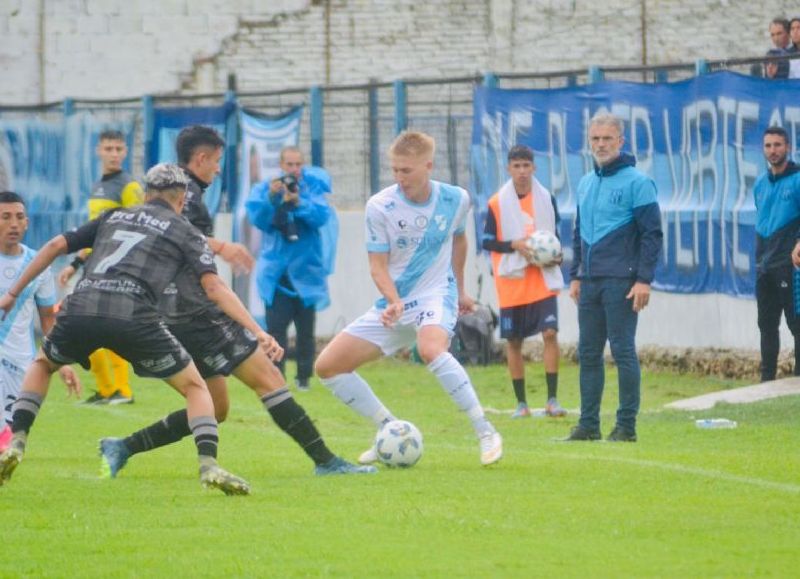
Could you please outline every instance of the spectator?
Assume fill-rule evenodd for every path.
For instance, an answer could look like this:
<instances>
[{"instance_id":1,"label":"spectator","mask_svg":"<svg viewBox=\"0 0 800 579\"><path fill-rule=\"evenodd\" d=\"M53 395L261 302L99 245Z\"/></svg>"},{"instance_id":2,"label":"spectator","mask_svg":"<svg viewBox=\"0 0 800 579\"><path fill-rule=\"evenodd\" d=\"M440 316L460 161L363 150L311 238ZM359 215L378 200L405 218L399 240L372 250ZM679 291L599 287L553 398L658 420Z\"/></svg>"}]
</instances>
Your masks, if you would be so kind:
<instances>
[{"instance_id":1,"label":"spectator","mask_svg":"<svg viewBox=\"0 0 800 579\"><path fill-rule=\"evenodd\" d=\"M128 153L125 137L119 130L105 130L99 135L96 153L101 165L101 179L93 184L88 204L89 219L95 219L108 210L123 207L130 207L141 204L144 196L140 184L122 168ZM115 405L133 403L134 399L129 378L128 362L112 350L103 348L91 354L90 359L92 372L96 381L97 391L83 402L87 404L103 405L108 404ZM73 261L59 273L58 282L64 288L74 274L83 266L90 252L86 250L78 253Z\"/></svg>"},{"instance_id":2,"label":"spectator","mask_svg":"<svg viewBox=\"0 0 800 579\"><path fill-rule=\"evenodd\" d=\"M259 292L266 305L266 327L283 348L287 348L287 331L289 324L294 323L296 331L297 386L298 390L309 390L315 355L315 338L314 333L316 310L328 306L329 298L326 278L332 271L332 257L336 251L330 251L323 229L335 217L325 197L331 192L330 177L322 168L304 166L303 153L297 147L285 147L280 154L281 176L269 182L260 183L254 187L246 204L249 221L263 232L262 250L258 260L257 277ZM280 361L280 370L284 373L284 362Z\"/></svg>"},{"instance_id":3,"label":"spectator","mask_svg":"<svg viewBox=\"0 0 800 579\"><path fill-rule=\"evenodd\" d=\"M776 378L778 356L780 347L779 334L780 319L782 312L795 339L795 374L800 373L800 319L795 315L793 292L792 250L797 240L800 226L800 168L789 159L790 147L788 133L781 127L769 127L763 135L763 152L769 168L754 183L754 199L756 207L756 298L758 314L758 324L761 336L761 381L765 382Z\"/></svg>"},{"instance_id":4,"label":"spectator","mask_svg":"<svg viewBox=\"0 0 800 579\"><path fill-rule=\"evenodd\" d=\"M515 145L508 153L508 172L511 178L489 201L482 247L491 252L495 284L501 311L501 337L507 340L507 359L509 372L517 402L517 409L511 418L520 418L532 416L526 401L524 360L522 354L522 345L525 338L541 333L544 344L543 358L548 395L545 411L548 416L565 416L566 412L557 401L559 347L557 338L558 326L557 294L564 284L559 265L543 268L528 263L530 251L526 239L536 230L547 230L557 234L559 216L555 199L534 177L533 151L525 145Z\"/></svg>"},{"instance_id":5,"label":"spectator","mask_svg":"<svg viewBox=\"0 0 800 579\"><path fill-rule=\"evenodd\" d=\"M606 439L615 442L633 442L637 441L636 420L640 403L640 369L635 342L638 313L649 304L650 290L662 244L661 218L655 183L635 167L635 157L620 151L624 142L622 120L608 113L595 115L589 125L589 142L595 163L594 169L581 179L577 188L578 203L573 241L574 256L571 271L570 295L578 304L581 417L566 441L600 440L600 408L604 385L604 350L607 340L618 369L619 401L615 427Z\"/></svg>"},{"instance_id":6,"label":"spectator","mask_svg":"<svg viewBox=\"0 0 800 579\"><path fill-rule=\"evenodd\" d=\"M800 53L800 17L793 17L790 22L790 37L791 43L787 50L791 54L796 54ZM800 58L790 60L789 67L789 78L800 78Z\"/></svg>"},{"instance_id":7,"label":"spectator","mask_svg":"<svg viewBox=\"0 0 800 579\"><path fill-rule=\"evenodd\" d=\"M767 52L767 56L782 56L787 54L787 50L790 46L790 24L787 19L778 17L772 20L769 27L770 36L774 47ZM789 77L789 61L768 59L764 64L764 77L772 79L784 79Z\"/></svg>"}]
</instances>

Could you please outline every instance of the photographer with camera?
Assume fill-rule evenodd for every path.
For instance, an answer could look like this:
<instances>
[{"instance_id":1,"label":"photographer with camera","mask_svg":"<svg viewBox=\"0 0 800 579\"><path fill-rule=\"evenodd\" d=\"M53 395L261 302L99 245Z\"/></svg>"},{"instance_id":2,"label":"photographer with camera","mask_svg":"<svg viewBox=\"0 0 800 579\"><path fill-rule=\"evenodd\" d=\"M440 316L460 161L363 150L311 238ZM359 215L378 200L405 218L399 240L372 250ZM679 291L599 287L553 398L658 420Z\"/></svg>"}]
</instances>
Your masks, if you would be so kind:
<instances>
[{"instance_id":1,"label":"photographer with camera","mask_svg":"<svg viewBox=\"0 0 800 579\"><path fill-rule=\"evenodd\" d=\"M327 277L331 272L335 246L336 217L329 205L326 197L331 191L329 174L319 167L305 166L302 152L297 147L285 147L280 154L280 176L269 182L263 182L254 186L246 203L246 210L250 223L262 231L262 249L258 258L256 275L259 293L266 305L266 324L269 332L287 351L287 330L290 323L294 323L296 332L297 386L299 390L308 390L315 357L315 340L314 331L316 311L329 305ZM281 360L280 369L284 372L284 364Z\"/></svg>"}]
</instances>

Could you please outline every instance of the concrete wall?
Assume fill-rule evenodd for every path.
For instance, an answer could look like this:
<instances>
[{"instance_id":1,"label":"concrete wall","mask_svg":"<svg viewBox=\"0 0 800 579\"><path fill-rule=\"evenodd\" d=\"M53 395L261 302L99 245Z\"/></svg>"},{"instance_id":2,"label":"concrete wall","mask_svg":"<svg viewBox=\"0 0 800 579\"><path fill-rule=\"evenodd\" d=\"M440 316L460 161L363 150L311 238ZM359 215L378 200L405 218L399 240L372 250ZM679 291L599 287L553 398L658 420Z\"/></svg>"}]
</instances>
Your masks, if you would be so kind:
<instances>
[{"instance_id":1,"label":"concrete wall","mask_svg":"<svg viewBox=\"0 0 800 579\"><path fill-rule=\"evenodd\" d=\"M452 0L420 3L415 0L50 0L3 0L0 4L0 64L5 78L0 88L0 103L28 104L71 97L111 98L186 91L225 90L228 74L235 73L243 90L261 90L315 84L361 82L372 77L385 80L406 77L463 75L484 71L541 71L602 65L655 63L759 55L769 47L767 24L773 16L798 13L797 3L786 0L615 0Z\"/></svg>"}]
</instances>

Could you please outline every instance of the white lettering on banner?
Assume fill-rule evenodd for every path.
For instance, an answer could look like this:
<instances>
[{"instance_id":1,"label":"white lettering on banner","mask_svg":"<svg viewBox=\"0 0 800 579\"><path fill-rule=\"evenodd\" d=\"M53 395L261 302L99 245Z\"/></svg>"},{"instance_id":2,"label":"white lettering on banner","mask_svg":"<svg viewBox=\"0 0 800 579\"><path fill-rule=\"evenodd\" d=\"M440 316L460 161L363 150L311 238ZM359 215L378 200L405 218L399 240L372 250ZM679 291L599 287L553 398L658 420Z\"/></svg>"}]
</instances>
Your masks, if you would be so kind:
<instances>
[{"instance_id":1,"label":"white lettering on banner","mask_svg":"<svg viewBox=\"0 0 800 579\"><path fill-rule=\"evenodd\" d=\"M784 119L785 123L784 127L789 132L790 140L792 147L791 155L794 160L800 159L798 155L798 149L800 149L797 142L798 126L800 123L800 107L796 107L786 106L784 112Z\"/></svg>"},{"instance_id":2,"label":"white lettering on banner","mask_svg":"<svg viewBox=\"0 0 800 579\"><path fill-rule=\"evenodd\" d=\"M517 110L511 112L509 116L507 139L507 143L509 147L520 142L520 137L531 133L533 128L533 115L531 110Z\"/></svg>"},{"instance_id":3,"label":"white lettering on banner","mask_svg":"<svg viewBox=\"0 0 800 579\"><path fill-rule=\"evenodd\" d=\"M742 251L739 241L739 223L740 211L744 208L748 193L752 191L753 184L758 174L759 166L744 159L744 147L739 146L735 149L739 180L739 186L737 198L733 210L733 245L732 249L733 257L733 266L739 271L749 271L751 267L749 251ZM749 123L758 128L759 105L755 102L739 101L737 111L736 120L735 143L744 143L745 124ZM751 194L749 204L753 204Z\"/></svg>"},{"instance_id":4,"label":"white lettering on banner","mask_svg":"<svg viewBox=\"0 0 800 579\"><path fill-rule=\"evenodd\" d=\"M720 254L720 263L723 268L727 265L727 253L726 249L727 231L726 210L730 184L729 171L729 118L736 114L737 104L735 99L727 97L720 97L717 102L717 107L722 119L722 173L723 177L720 198L719 211L717 220L720 230L721 249ZM709 223L713 222L715 208L712 204L709 208ZM709 250L709 266L713 265L713 252ZM710 232L713 229L709 227Z\"/></svg>"},{"instance_id":5,"label":"white lettering on banner","mask_svg":"<svg viewBox=\"0 0 800 579\"><path fill-rule=\"evenodd\" d=\"M537 154L548 159L549 165L539 177L556 197L565 215L575 206L576 200L572 185L581 175L577 161L581 156L584 174L592 169L593 164L588 138L589 122L596 113L612 112L625 122L626 149L635 155L639 169L657 181L661 201L664 259L672 266L688 272L703 267L732 267L737 275L748 274L752 268L752 244L744 239L745 231L753 226L754 207L752 189L758 174L764 170L760 145L763 126L759 120L761 109L759 102L730 96L721 96L687 101L680 109L664 107L660 110L626 103L588 104L577 111L558 109L535 111L524 108L482 114L483 144L479 153L484 166L480 177L491 189L506 178L505 150L519 142L538 142ZM800 136L800 105L775 107L769 111L768 124L786 127L794 146ZM579 119L582 131L578 136L570 125ZM795 146L792 151L793 158L800 159Z\"/></svg>"},{"instance_id":6,"label":"white lettering on banner","mask_svg":"<svg viewBox=\"0 0 800 579\"><path fill-rule=\"evenodd\" d=\"M630 120L630 132L631 136L630 147L632 152L637 159L637 167L646 174L652 174L654 148L652 127L648 108L637 106L631 107ZM639 127L643 128L642 133L647 137L647 145L645 149L640 149L638 140L639 134Z\"/></svg>"},{"instance_id":7,"label":"white lettering on banner","mask_svg":"<svg viewBox=\"0 0 800 579\"><path fill-rule=\"evenodd\" d=\"M554 195L558 195L561 191L566 198L563 202L570 206L573 202L568 170L568 159L566 147L566 113L561 113L550 111L548 115L548 127L547 131L548 137L550 161L550 192Z\"/></svg>"}]
</instances>

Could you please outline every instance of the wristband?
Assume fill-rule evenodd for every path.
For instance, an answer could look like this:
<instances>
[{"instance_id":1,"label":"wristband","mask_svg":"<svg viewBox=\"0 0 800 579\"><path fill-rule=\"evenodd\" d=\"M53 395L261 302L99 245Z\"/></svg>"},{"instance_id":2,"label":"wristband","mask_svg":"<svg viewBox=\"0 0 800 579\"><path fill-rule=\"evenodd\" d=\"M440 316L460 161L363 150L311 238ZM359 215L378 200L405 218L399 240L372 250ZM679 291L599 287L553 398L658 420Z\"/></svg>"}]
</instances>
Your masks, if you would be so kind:
<instances>
[{"instance_id":1,"label":"wristband","mask_svg":"<svg viewBox=\"0 0 800 579\"><path fill-rule=\"evenodd\" d=\"M84 264L85 260L78 256L76 256L70 264L70 266L74 268L76 270L80 269Z\"/></svg>"}]
</instances>

